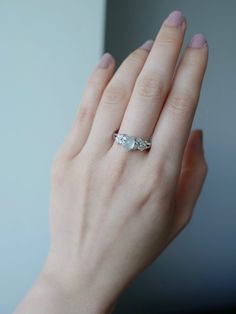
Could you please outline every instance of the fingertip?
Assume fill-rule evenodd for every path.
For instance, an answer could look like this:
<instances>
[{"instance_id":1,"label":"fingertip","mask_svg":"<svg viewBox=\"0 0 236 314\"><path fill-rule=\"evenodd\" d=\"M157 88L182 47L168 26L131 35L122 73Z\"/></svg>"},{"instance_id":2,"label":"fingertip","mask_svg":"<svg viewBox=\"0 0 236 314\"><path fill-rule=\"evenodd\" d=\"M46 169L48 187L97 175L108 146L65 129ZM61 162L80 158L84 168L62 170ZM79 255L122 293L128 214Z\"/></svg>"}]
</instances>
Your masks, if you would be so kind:
<instances>
[{"instance_id":1,"label":"fingertip","mask_svg":"<svg viewBox=\"0 0 236 314\"><path fill-rule=\"evenodd\" d=\"M104 53L99 62L97 66L99 68L103 69L107 69L113 64L115 64L115 60L113 56L109 53L108 52Z\"/></svg>"},{"instance_id":2,"label":"fingertip","mask_svg":"<svg viewBox=\"0 0 236 314\"><path fill-rule=\"evenodd\" d=\"M192 38L189 43L189 47L192 48L198 49L200 48L207 47L208 45L207 40L205 36L203 34L199 33L200 34L195 34Z\"/></svg>"},{"instance_id":3,"label":"fingertip","mask_svg":"<svg viewBox=\"0 0 236 314\"><path fill-rule=\"evenodd\" d=\"M139 47L149 52L151 51L154 41L151 39L150 39L146 41Z\"/></svg>"}]
</instances>

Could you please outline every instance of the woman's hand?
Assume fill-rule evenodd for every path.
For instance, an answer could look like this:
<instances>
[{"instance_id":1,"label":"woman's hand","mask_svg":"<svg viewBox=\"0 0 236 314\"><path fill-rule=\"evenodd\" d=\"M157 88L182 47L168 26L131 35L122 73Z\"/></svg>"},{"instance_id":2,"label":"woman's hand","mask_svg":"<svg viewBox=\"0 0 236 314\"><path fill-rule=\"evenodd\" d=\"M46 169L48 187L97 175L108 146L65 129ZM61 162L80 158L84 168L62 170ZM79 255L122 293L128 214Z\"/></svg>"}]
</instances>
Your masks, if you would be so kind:
<instances>
[{"instance_id":1,"label":"woman's hand","mask_svg":"<svg viewBox=\"0 0 236 314\"><path fill-rule=\"evenodd\" d=\"M52 239L49 255L44 269L36 284L16 313L87 313L105 313L110 310L119 295L135 276L156 259L167 245L190 220L193 208L201 189L207 170L203 152L201 131L194 131L189 135L207 62L208 47L203 35L195 35L183 54L176 71L176 65L186 29L186 21L180 12L173 12L164 22L153 44L149 41L129 55L114 74L115 63L111 55L105 54L89 80L74 124L54 162L52 172L52 189L50 207L50 218ZM146 139L152 138L152 145L149 151L128 151L113 141L113 133L117 131Z\"/></svg>"}]
</instances>

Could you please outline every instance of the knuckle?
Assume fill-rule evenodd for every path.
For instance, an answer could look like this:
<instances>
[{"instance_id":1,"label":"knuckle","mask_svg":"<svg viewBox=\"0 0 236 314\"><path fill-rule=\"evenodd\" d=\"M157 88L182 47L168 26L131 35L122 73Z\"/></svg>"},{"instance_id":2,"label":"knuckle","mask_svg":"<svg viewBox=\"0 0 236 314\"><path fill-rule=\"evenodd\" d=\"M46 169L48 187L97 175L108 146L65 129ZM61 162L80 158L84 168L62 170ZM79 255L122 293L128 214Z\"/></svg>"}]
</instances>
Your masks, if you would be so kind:
<instances>
[{"instance_id":1,"label":"knuckle","mask_svg":"<svg viewBox=\"0 0 236 314\"><path fill-rule=\"evenodd\" d=\"M159 34L156 41L158 46L159 45L162 46L171 45L175 44L178 37L176 33L175 29L167 27L165 27Z\"/></svg>"},{"instance_id":2,"label":"knuckle","mask_svg":"<svg viewBox=\"0 0 236 314\"><path fill-rule=\"evenodd\" d=\"M108 85L104 93L103 98L103 102L109 104L116 104L125 101L127 93L126 89L122 83L121 82L118 82Z\"/></svg>"},{"instance_id":3,"label":"knuckle","mask_svg":"<svg viewBox=\"0 0 236 314\"><path fill-rule=\"evenodd\" d=\"M180 224L180 227L181 229L187 226L190 222L192 218L192 211L188 210L186 212L182 213Z\"/></svg>"},{"instance_id":4,"label":"knuckle","mask_svg":"<svg viewBox=\"0 0 236 314\"><path fill-rule=\"evenodd\" d=\"M127 62L131 61L132 62L138 63L143 62L146 57L147 54L146 53L144 49L137 49L131 53L127 59Z\"/></svg>"},{"instance_id":5,"label":"knuckle","mask_svg":"<svg viewBox=\"0 0 236 314\"><path fill-rule=\"evenodd\" d=\"M95 73L90 77L90 78L87 83L87 88L90 92L91 90L94 91L99 90L99 91L103 89L104 88L105 80L103 79Z\"/></svg>"},{"instance_id":6,"label":"knuckle","mask_svg":"<svg viewBox=\"0 0 236 314\"><path fill-rule=\"evenodd\" d=\"M88 107L87 105L81 105L80 109L78 113L78 119L80 122L85 121L87 121L89 119L94 119L95 115L95 112L91 111Z\"/></svg>"},{"instance_id":7,"label":"knuckle","mask_svg":"<svg viewBox=\"0 0 236 314\"><path fill-rule=\"evenodd\" d=\"M190 92L184 91L183 93L183 91L176 94L172 95L166 106L167 106L168 110L170 110L174 112L174 114L178 115L182 116L181 115L185 116L185 114L191 113L193 110L194 105L196 101L192 94Z\"/></svg>"},{"instance_id":8,"label":"knuckle","mask_svg":"<svg viewBox=\"0 0 236 314\"><path fill-rule=\"evenodd\" d=\"M199 70L203 71L206 65L207 55L205 50L198 50L189 49L185 50L183 57L180 64L181 67L184 67L192 69L198 68Z\"/></svg>"},{"instance_id":9,"label":"knuckle","mask_svg":"<svg viewBox=\"0 0 236 314\"><path fill-rule=\"evenodd\" d=\"M137 82L137 91L140 96L146 98L154 98L155 100L162 99L164 95L165 91L164 85L162 80L160 79L148 77L141 77Z\"/></svg>"},{"instance_id":10,"label":"knuckle","mask_svg":"<svg viewBox=\"0 0 236 314\"><path fill-rule=\"evenodd\" d=\"M205 177L207 175L208 171L208 165L206 161L204 159L199 166L198 171L201 175L201 176Z\"/></svg>"}]
</instances>

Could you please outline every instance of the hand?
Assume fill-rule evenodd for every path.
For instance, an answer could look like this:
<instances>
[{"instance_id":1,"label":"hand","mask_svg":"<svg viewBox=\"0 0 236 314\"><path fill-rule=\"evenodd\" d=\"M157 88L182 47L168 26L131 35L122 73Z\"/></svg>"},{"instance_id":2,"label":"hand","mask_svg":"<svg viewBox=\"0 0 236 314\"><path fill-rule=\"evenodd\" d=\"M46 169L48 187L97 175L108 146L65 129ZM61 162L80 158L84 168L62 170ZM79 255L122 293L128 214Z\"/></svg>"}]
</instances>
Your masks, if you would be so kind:
<instances>
[{"instance_id":1,"label":"hand","mask_svg":"<svg viewBox=\"0 0 236 314\"><path fill-rule=\"evenodd\" d=\"M201 189L207 170L203 152L201 131L195 131L189 136L194 115L207 62L208 47L205 39L202 35L195 35L189 45L185 50L176 71L175 70L186 28L186 21L180 12L174 12L164 22L153 44L149 41L129 55L114 74L115 62L111 55L105 54L89 80L74 125L55 159L52 170L52 189L50 205L51 246L47 262L38 282L26 299L18 313L29 313L29 302L37 304L37 300L43 297L44 285L49 291L50 302L39 302L35 313L104 313L110 310L112 305L123 290L140 272L156 259L171 240L178 234L191 218L193 208ZM117 129L121 133L125 133L147 139L152 137L152 145L149 151L128 151L113 141L112 135Z\"/></svg>"}]
</instances>

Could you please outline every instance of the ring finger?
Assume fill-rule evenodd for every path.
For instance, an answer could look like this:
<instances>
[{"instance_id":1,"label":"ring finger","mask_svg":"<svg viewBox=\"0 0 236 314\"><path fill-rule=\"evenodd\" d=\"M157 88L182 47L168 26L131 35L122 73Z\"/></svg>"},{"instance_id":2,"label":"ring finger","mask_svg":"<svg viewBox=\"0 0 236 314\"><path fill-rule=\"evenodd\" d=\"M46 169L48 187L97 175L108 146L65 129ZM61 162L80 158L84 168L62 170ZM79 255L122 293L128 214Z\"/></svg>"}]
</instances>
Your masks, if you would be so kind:
<instances>
[{"instance_id":1,"label":"ring finger","mask_svg":"<svg viewBox=\"0 0 236 314\"><path fill-rule=\"evenodd\" d=\"M133 90L134 85L138 75L142 69L154 41L149 40L129 55L121 65L107 86L104 92L96 113L88 140L85 146L90 147L98 152L100 150L102 154L111 147L113 142L112 137L113 132L119 128L128 103Z\"/></svg>"}]
</instances>

